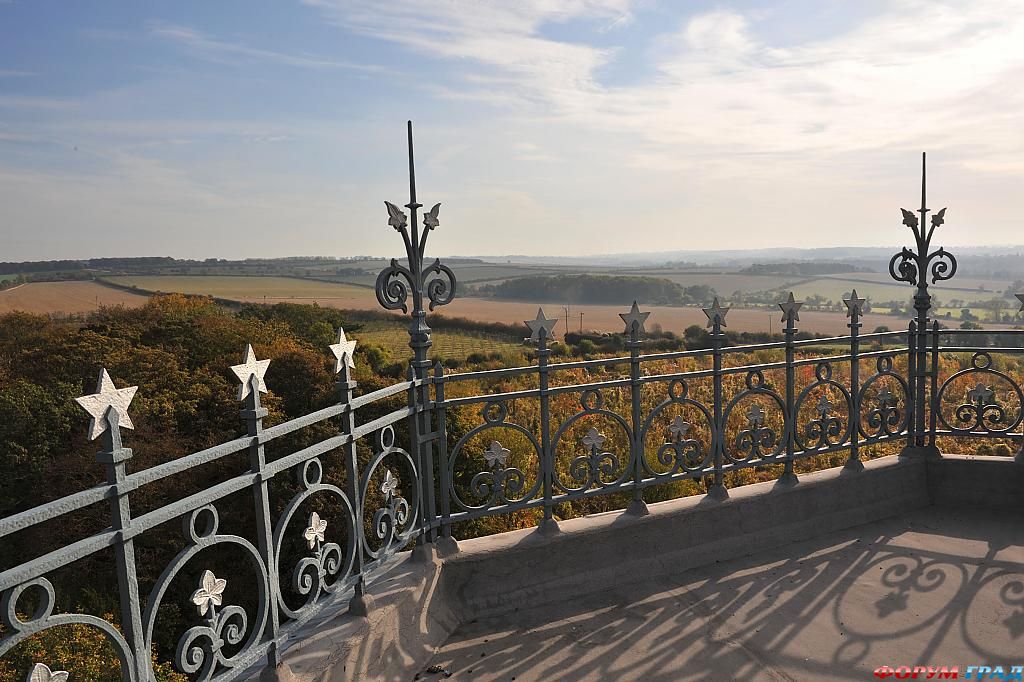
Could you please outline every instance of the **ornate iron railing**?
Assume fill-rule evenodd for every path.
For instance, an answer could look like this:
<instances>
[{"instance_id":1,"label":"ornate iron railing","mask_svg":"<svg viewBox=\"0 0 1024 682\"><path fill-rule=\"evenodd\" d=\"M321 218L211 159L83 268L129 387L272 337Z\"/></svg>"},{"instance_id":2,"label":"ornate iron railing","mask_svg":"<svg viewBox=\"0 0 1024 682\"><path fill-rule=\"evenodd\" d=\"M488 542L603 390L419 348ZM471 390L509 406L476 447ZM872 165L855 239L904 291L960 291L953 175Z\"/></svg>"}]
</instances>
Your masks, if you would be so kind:
<instances>
[{"instance_id":1,"label":"ornate iron railing","mask_svg":"<svg viewBox=\"0 0 1024 682\"><path fill-rule=\"evenodd\" d=\"M423 268L426 237L438 224L439 205L425 214L419 234L410 124L409 137L411 226L402 210L388 202L389 224L402 234L408 261L392 261L377 280L377 297L385 308L409 312L412 355L408 380L361 396L352 378L355 345L342 330L331 348L339 378L337 404L302 417L266 428L260 396L268 363L247 347L242 364L231 368L239 380L246 436L148 469L128 473L132 450L123 446L121 428L133 428L128 411L135 388L117 389L103 369L96 393L78 400L91 416L89 438L103 438L98 460L106 467L107 483L0 520L0 538L31 532L105 500L111 509L109 527L36 557L4 557L0 574L0 657L42 630L74 623L98 629L116 650L124 680L152 680L152 651L162 608L176 594L179 608L195 609L177 639L174 666L197 679L231 680L262 659L276 667L288 636L323 611L347 607L356 616L369 613L365 586L395 553L413 543L413 561L458 550L452 527L482 517L524 512L535 514L540 534L558 533L558 508L578 500L619 495L628 513L645 515L651 494L688 481L699 482L712 500L728 498L727 479L746 469L775 467L782 485L798 484L795 464L802 459L843 452L846 470L859 471L865 451L882 443L899 442L906 456L935 456L939 436L1023 439L1024 395L1018 380L995 361L1024 353L1022 332L945 331L929 318L930 300L924 275L930 267L935 280L951 277L956 267L936 264L949 254L927 250L945 211L937 213L926 235L904 210L905 221L916 233L918 252L905 249L892 260L893 277L917 285L918 315L906 331L861 334L863 301L854 291L846 302L849 335L823 339L797 339L800 303L791 295L781 305L785 327L782 341L730 347L724 330L728 311L716 301L707 309L710 349L642 354L645 314L636 303L622 316L628 356L551 362L554 324L541 310L529 326L536 362L528 366L450 374L427 357L431 342L424 307L447 304L454 297L455 275L439 262ZM118 626L94 614L58 613L52 574L101 552L112 552L118 584ZM243 453L249 459L245 472L143 513L132 513L157 483ZM139 582L135 543L159 525L181 520L185 543L151 585ZM266 448L310 427L328 423L336 435L270 459ZM254 513L247 529L221 529L220 511L238 501L231 496L249 496ZM207 560L213 548L231 553L249 578L215 574ZM66 678L41 660L28 675L32 682ZM270 486L291 474L298 487L276 491ZM332 512L308 511L312 500L330 500ZM941 378L944 357L961 364Z\"/></svg>"}]
</instances>

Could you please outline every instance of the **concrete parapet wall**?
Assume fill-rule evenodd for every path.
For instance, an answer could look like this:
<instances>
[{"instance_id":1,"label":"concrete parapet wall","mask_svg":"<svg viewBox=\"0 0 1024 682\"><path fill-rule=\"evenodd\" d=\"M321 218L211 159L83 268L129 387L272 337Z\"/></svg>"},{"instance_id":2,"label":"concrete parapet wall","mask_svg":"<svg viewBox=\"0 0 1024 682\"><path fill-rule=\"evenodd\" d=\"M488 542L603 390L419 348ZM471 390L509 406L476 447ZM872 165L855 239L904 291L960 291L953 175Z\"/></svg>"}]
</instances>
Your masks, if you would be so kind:
<instances>
[{"instance_id":1,"label":"concrete parapet wall","mask_svg":"<svg viewBox=\"0 0 1024 682\"><path fill-rule=\"evenodd\" d=\"M888 457L866 462L864 471L852 473L834 469L803 475L795 487L771 482L731 489L729 499L718 502L699 496L650 505L650 515L639 517L613 512L560 522L560 533L546 538L529 529L460 542L460 552L441 560L413 563L407 553L369 587L373 600L368 618L357 618L344 614L306 625L283 654L288 670L265 671L264 679L322 682L353 679L408 680L461 623L533 605L575 598L615 589L622 584L662 578L690 569L894 516L930 505L932 496L952 495L955 476L978 476L981 490L1000 490L999 499L1009 499L1010 487L988 476L1010 477L993 465L992 474L961 472L955 459L937 463Z\"/></svg>"},{"instance_id":2,"label":"concrete parapet wall","mask_svg":"<svg viewBox=\"0 0 1024 682\"><path fill-rule=\"evenodd\" d=\"M850 474L838 468L804 475L796 486L784 486L771 482L730 489L730 499L717 503L702 495L650 505L650 514L641 518L614 512L561 522L561 533L545 539L528 529L461 542L461 553L445 560L442 579L459 598L455 613L463 620L510 611L524 604L539 604L617 588L626 580L636 582L656 578L881 519L929 505L924 461L901 461L893 456L867 462L864 471Z\"/></svg>"},{"instance_id":3,"label":"concrete parapet wall","mask_svg":"<svg viewBox=\"0 0 1024 682\"><path fill-rule=\"evenodd\" d=\"M958 507L962 506L997 511L1024 511L1024 464L1005 457L995 457L952 455L945 455L941 458L928 461L928 490L934 505L944 507Z\"/></svg>"}]
</instances>

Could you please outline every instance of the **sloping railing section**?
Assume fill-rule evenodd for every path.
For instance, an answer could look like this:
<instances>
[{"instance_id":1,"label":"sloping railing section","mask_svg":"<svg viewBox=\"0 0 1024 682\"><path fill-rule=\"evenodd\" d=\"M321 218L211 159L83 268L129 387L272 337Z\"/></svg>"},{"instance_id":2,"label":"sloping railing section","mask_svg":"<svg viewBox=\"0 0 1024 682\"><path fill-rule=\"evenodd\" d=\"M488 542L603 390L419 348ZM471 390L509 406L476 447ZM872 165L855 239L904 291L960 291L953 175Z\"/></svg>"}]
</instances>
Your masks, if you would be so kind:
<instances>
[{"instance_id":1,"label":"sloping railing section","mask_svg":"<svg viewBox=\"0 0 1024 682\"><path fill-rule=\"evenodd\" d=\"M956 264L944 250L927 251L938 213L927 235L918 231L915 215L903 212L918 239L918 250L898 253L890 267L894 277L917 285L918 316L905 331L861 334L863 302L854 292L846 301L849 335L824 339L797 339L800 303L792 297L780 305L786 325L782 341L730 347L724 332L728 310L716 301L707 309L710 349L642 354L646 315L636 304L622 315L629 356L566 362L551 362L554 321L539 312L528 324L535 349L531 366L448 374L429 358L430 334L424 310L453 300L455 275L438 261L424 267L425 238L438 224L439 205L423 216L423 234L419 233L409 125L411 223L401 208L387 203L389 222L403 237L408 260L392 262L378 277L377 296L384 308L409 312L412 355L408 380L361 396L352 378L355 344L341 331L331 348L339 377L337 405L267 428L260 397L269 360L258 360L250 346L233 372L239 378L245 436L146 470L128 472L132 451L121 442L135 388L117 388L104 369L95 393L78 399L92 418L88 437L103 439L97 461L106 468L106 483L0 520L0 542L21 533L42 539L46 527L99 504L109 506L109 526L36 556L3 557L0 567L0 657L43 630L75 623L101 631L116 651L124 680L154 679L153 646L193 679L232 680L261 660L279 666L282 646L295 631L323 613L347 607L357 617L373 607L364 590L389 557L411 545L414 562L457 550L452 525L492 516L532 512L542 533L558 532L556 506L598 498L643 515L648 501L678 494L685 481L701 481L711 499L726 499L728 479L754 468L775 469L782 484L797 485L797 461L838 452L847 469L858 471L867 448L893 442L908 456L935 456L937 438L956 435L1020 441L1024 395L1009 364L1020 360L1024 332L947 331L930 320L925 273L948 279ZM55 576L97 556L110 556L117 583L117 625L93 613L60 612ZM223 463L241 457L244 470L156 506L148 499L153 485ZM182 525L174 555L153 579L139 579L139 547L174 522ZM57 661L39 660L28 674L32 682L65 679ZM291 440L310 429L319 435L310 444ZM229 514L240 506L251 510L247 515Z\"/></svg>"}]
</instances>

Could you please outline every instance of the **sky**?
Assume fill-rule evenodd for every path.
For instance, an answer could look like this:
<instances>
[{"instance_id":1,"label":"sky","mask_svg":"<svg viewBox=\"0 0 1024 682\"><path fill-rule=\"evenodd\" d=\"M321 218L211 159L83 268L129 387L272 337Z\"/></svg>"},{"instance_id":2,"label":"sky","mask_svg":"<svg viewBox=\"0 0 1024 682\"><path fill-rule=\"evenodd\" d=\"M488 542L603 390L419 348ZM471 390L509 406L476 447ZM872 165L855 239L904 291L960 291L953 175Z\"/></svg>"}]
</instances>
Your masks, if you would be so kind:
<instances>
[{"instance_id":1,"label":"sky","mask_svg":"<svg viewBox=\"0 0 1024 682\"><path fill-rule=\"evenodd\" d=\"M0 261L150 255L199 258L398 255L401 241L388 225L384 201L408 202L405 120L414 120L418 200L428 206L441 201L440 223L427 248L431 255L584 255L643 251L797 246L898 245L908 242L898 209L920 204L920 152L928 151L929 205L949 208L939 239L946 245L1024 243L1019 205L1024 182L1024 0L729 2L630 0L354 0L242 1L0 0Z\"/></svg>"}]
</instances>

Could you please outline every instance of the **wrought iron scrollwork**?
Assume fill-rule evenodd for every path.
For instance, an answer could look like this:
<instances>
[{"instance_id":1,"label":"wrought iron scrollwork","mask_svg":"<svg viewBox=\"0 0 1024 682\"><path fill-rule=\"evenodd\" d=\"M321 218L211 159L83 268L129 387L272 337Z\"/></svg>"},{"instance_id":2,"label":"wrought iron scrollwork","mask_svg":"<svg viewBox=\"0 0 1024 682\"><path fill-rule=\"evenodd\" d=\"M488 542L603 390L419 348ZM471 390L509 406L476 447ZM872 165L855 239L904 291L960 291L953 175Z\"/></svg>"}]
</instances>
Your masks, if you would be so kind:
<instances>
[{"instance_id":1,"label":"wrought iron scrollwork","mask_svg":"<svg viewBox=\"0 0 1024 682\"><path fill-rule=\"evenodd\" d=\"M466 511L487 509L500 505L518 505L532 498L540 488L541 480L539 470L542 448L535 436L523 426L508 421L508 405L503 402L489 402L479 411L484 423L472 429L463 436L453 449L447 464L449 471L450 493L457 506ZM521 435L530 445L532 460L537 463L538 469L533 485L527 489L527 477L523 469L511 463L512 451L493 438L490 443L481 453L487 468L474 473L469 483L469 492L476 500L464 500L455 484L455 469L457 461L466 456L468 446L479 434L493 430L503 430Z\"/></svg>"},{"instance_id":2,"label":"wrought iron scrollwork","mask_svg":"<svg viewBox=\"0 0 1024 682\"><path fill-rule=\"evenodd\" d=\"M440 204L436 204L423 215L423 230L421 234L417 222L417 212L423 206L417 202L413 153L412 127L411 120L408 125L408 139L410 182L410 201L404 206L410 211L411 219L395 204L385 201L388 217L388 224L402 236L406 252L406 263L401 265L397 259L392 259L389 265L380 272L376 280L375 291L379 305L388 310L402 310L404 314L409 312L408 300L412 296L412 313L414 320L421 320L424 314L424 295L429 305L429 310L448 304L454 299L456 288L456 278L454 272L447 266L436 260L427 267L423 266L426 243L429 233L438 227Z\"/></svg>"},{"instance_id":3,"label":"wrought iron scrollwork","mask_svg":"<svg viewBox=\"0 0 1024 682\"><path fill-rule=\"evenodd\" d=\"M746 379L746 388L735 396L728 404L723 413L723 424L729 424L729 417L742 402L750 402L743 415L746 421L746 428L740 428L734 441L734 452L726 451L726 455L732 462L744 462L760 459L767 460L776 458L785 447L790 421L786 413L786 403L778 393L766 386L763 373L757 369L748 373ZM766 398L768 402L777 406L783 421L783 428L781 434L766 424L767 415L761 403L751 399L758 396Z\"/></svg>"},{"instance_id":4,"label":"wrought iron scrollwork","mask_svg":"<svg viewBox=\"0 0 1024 682\"><path fill-rule=\"evenodd\" d=\"M883 356L876 360L876 372L861 385L858 402L863 413L859 423L860 435L868 441L873 441L897 436L905 432L908 426L909 414L905 407L910 395L906 379L895 372L893 368L893 357ZM897 387L898 395L892 392L890 385Z\"/></svg>"},{"instance_id":5,"label":"wrought iron scrollwork","mask_svg":"<svg viewBox=\"0 0 1024 682\"><path fill-rule=\"evenodd\" d=\"M622 465L623 461L618 455L603 448L607 436L594 427L590 427L580 441L585 454L574 456L568 465L568 474L570 481L563 480L560 475L556 475L554 483L559 490L568 494L580 493L592 487L610 487L622 483L630 473L630 468ZM626 443L632 442L632 432L630 426L621 416L610 410L604 408L604 397L599 390L586 390L580 396L581 411L564 421L552 437L552 449L557 455L559 444L569 429L583 418L601 417L618 426L626 437Z\"/></svg>"},{"instance_id":6,"label":"wrought iron scrollwork","mask_svg":"<svg viewBox=\"0 0 1024 682\"><path fill-rule=\"evenodd\" d=\"M1009 375L993 368L990 353L977 351L971 358L970 366L953 374L944 381L936 395L937 416L943 426L956 433L974 433L997 434L1008 433L1018 425L1024 416L1024 394L1018 384ZM964 383L963 379L967 379L967 385L971 387L963 393L963 397L953 410L954 419L948 419L944 403L945 396L955 390L954 385L958 384L962 387ZM1007 398L1015 398L1016 413L1011 419L1009 409L1012 405L1007 403ZM1001 385L1001 392L995 389Z\"/></svg>"},{"instance_id":7,"label":"wrought iron scrollwork","mask_svg":"<svg viewBox=\"0 0 1024 682\"><path fill-rule=\"evenodd\" d=\"M221 608L228 580L216 578L211 571L204 571L198 589L192 593L190 600L204 620L203 624L191 627L180 638L176 649L175 664L182 672L196 675L197 680L208 680L221 670L231 669L247 664L259 645L271 608L269 574L258 550L247 540L239 536L218 534L219 516L213 504L195 510L184 517L183 532L191 542L165 568L151 591L143 617L146 650L152 649L156 616L171 583L192 558L214 546L229 547L248 557L255 570L257 603L255 618L251 619L242 607L231 605ZM239 648L233 653L227 653L225 645Z\"/></svg>"},{"instance_id":8,"label":"wrought iron scrollwork","mask_svg":"<svg viewBox=\"0 0 1024 682\"><path fill-rule=\"evenodd\" d=\"M668 437L657 449L656 458L659 465L670 468L665 471L655 471L645 457L641 459L647 474L657 477L672 476L682 471L689 472L698 472L708 465L712 450L691 434L698 426L677 413L671 420L667 428ZM646 450L645 444L655 420L671 407L694 409L709 430L713 430L714 419L709 409L690 397L687 382L681 379L675 379L669 385L667 391L669 397L652 409L642 426L640 435L641 451Z\"/></svg>"},{"instance_id":9,"label":"wrought iron scrollwork","mask_svg":"<svg viewBox=\"0 0 1024 682\"><path fill-rule=\"evenodd\" d=\"M361 483L361 498L365 518L368 499L383 499L383 504L373 512L371 526L375 542L371 543L366 534L362 534L364 551L374 559L384 558L401 548L413 535L416 529L416 519L419 502L419 486L415 484L419 472L414 461L407 451L395 445L395 435L392 426L386 426L375 435L375 454L364 471ZM394 472L392 467L384 463L388 458L396 470L400 466L407 476L400 479ZM378 468L380 480L377 490L371 490ZM410 494L411 499L406 499L405 495Z\"/></svg>"},{"instance_id":10,"label":"wrought iron scrollwork","mask_svg":"<svg viewBox=\"0 0 1024 682\"><path fill-rule=\"evenodd\" d=\"M304 603L298 608L289 607L283 590L279 591L278 605L289 618L297 619L324 594L333 595L352 570L356 549L355 512L347 495L337 487L322 482L323 466L319 458L313 458L299 465L296 472L298 480L303 489L285 507L276 525L273 536L274 558L278 576L286 576L289 572L281 565L283 544L293 520L300 507L315 497L331 499L340 502L340 513L338 517L323 518L315 510L307 518L307 524L298 531L310 555L301 558L292 569L290 585L292 592L304 598ZM340 544L327 540L328 526L342 528L347 541L344 549Z\"/></svg>"},{"instance_id":11,"label":"wrought iron scrollwork","mask_svg":"<svg viewBox=\"0 0 1024 682\"><path fill-rule=\"evenodd\" d=\"M822 450L839 445L845 442L850 435L853 418L845 420L833 413L840 408L845 408L847 415L852 415L852 397L846 387L834 380L832 365L828 362L819 362L815 368L815 380L801 392L795 403L795 413L799 415L804 404L812 395L817 394L818 399L814 406L814 416L804 426L802 433L797 429L796 440L801 449L808 451ZM838 404L831 400L826 390L842 395L842 399Z\"/></svg>"},{"instance_id":12,"label":"wrought iron scrollwork","mask_svg":"<svg viewBox=\"0 0 1024 682\"><path fill-rule=\"evenodd\" d=\"M122 678L131 681L136 680L134 652L119 630L107 620L87 614L53 614L56 598L53 584L46 577L39 577L5 591L0 598L0 618L5 630L4 636L0 642L0 657L34 635L54 627L73 624L84 625L101 631L113 649L121 665ZM33 667L33 673L38 669L40 679L49 679L58 682L63 678L58 674L64 671L52 671L46 664L38 663ZM18 605L27 595L35 605L31 612ZM52 677L44 678L42 672L48 672ZM36 677L29 677L34 682Z\"/></svg>"}]
</instances>

